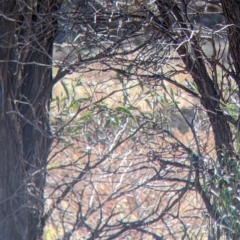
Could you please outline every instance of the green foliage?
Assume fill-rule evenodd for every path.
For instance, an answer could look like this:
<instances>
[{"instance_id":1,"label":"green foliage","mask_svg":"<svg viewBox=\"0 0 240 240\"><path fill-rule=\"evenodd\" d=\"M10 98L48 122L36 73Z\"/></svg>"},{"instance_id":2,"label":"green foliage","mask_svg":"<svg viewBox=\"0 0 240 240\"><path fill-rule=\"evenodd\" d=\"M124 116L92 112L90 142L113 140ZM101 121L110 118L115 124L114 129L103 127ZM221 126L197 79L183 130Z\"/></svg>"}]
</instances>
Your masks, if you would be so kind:
<instances>
[{"instance_id":1,"label":"green foliage","mask_svg":"<svg viewBox=\"0 0 240 240\"><path fill-rule=\"evenodd\" d=\"M132 113L130 112L132 111L127 108L119 106L120 107L116 107L115 110L119 113L125 114L127 116L134 120L135 120L135 119Z\"/></svg>"}]
</instances>

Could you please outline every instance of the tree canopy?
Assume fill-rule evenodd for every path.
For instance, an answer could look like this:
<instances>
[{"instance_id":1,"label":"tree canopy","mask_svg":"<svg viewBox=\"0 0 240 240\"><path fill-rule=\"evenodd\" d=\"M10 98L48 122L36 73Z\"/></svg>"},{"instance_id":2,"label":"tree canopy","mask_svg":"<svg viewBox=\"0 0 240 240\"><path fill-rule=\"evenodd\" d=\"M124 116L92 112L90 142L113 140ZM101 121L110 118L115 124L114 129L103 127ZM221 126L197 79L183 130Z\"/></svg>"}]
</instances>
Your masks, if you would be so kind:
<instances>
[{"instance_id":1,"label":"tree canopy","mask_svg":"<svg viewBox=\"0 0 240 240\"><path fill-rule=\"evenodd\" d=\"M235 0L208 1L182 0L123 0L53 1L49 0L29 1L4 1L0 1L0 104L1 112L0 125L2 136L0 146L2 165L0 172L1 205L0 210L0 230L4 239L182 239L240 239L239 212L239 135L240 55L239 40L240 4Z\"/></svg>"}]
</instances>

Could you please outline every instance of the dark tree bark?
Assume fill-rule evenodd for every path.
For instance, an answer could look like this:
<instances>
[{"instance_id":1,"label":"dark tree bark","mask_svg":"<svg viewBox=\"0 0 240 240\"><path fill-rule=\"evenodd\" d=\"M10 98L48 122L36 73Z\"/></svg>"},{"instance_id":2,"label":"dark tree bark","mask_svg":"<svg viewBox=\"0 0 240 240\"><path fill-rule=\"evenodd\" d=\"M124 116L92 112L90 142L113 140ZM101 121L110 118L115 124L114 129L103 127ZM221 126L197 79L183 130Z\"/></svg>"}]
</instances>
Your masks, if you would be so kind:
<instances>
[{"instance_id":1,"label":"dark tree bark","mask_svg":"<svg viewBox=\"0 0 240 240\"><path fill-rule=\"evenodd\" d=\"M222 0L222 7L224 16L227 24L229 24L228 30L229 46L230 53L233 60L233 64L236 72L236 80L235 78L238 87L240 90L240 80L239 76L240 72L240 48L239 44L240 40L240 31L239 27L240 21L240 1L236 0ZM239 95L240 97L240 92Z\"/></svg>"},{"instance_id":2,"label":"dark tree bark","mask_svg":"<svg viewBox=\"0 0 240 240\"><path fill-rule=\"evenodd\" d=\"M60 6L60 1L50 0L28 1L9 1L5 0L0 2L0 86L1 93L0 109L1 113L0 126L1 135L0 142L0 157L1 161L0 176L0 239L36 239L42 234L43 226L39 227L43 210L43 192L45 181L45 168L52 141L48 115L48 109L51 93L49 92L49 85L52 79L52 69L51 71L53 43L57 28L56 13ZM42 94L47 88L48 90L47 94ZM41 94L45 97L38 98Z\"/></svg>"},{"instance_id":3,"label":"dark tree bark","mask_svg":"<svg viewBox=\"0 0 240 240\"><path fill-rule=\"evenodd\" d=\"M52 138L48 113L52 87L57 80L52 80L52 60L53 44L57 31L57 20L62 0L2 0L0 4L0 131L2 135L0 139L0 158L1 162L0 175L0 239L41 239L45 222L59 202L68 194L71 188L68 186L56 203L43 218L44 200L43 194L45 185L47 160L52 142ZM97 62L101 59L112 60L115 55L120 57L121 53L112 53L114 49L124 46L125 42L135 32L143 28L151 29L151 34L160 37L175 49L183 63L183 67L192 77L198 91L197 95L202 106L206 110L213 134L218 164L225 173L233 174L230 162L238 162L239 158L234 148L234 142L230 125L238 126L238 121L225 114L221 107L222 93L218 88L218 84L210 73L204 60L199 36L195 34L187 13L187 6L190 1L161 0L151 1L155 8L145 1L137 1L129 8L122 4L112 5L107 9L109 1L104 4L94 0L92 4L87 4L92 1L79 1L66 16L75 28L85 23L86 28L78 28L86 33L86 44L102 41L100 35L105 35L107 40L111 40L113 48L109 47L96 57L89 60L82 60L81 55L76 66L82 62ZM221 0L222 9L227 24L229 45L233 68L232 77L238 87L238 94L240 98L240 29L240 0ZM200 166L195 158L194 164L195 172L195 187L201 196L210 216L217 222L221 216L212 206L211 199L201 184L199 173ZM233 230L234 234L233 239L240 239L239 230ZM225 227L229 227L227 222L220 221ZM210 66L213 60L207 59ZM152 35L146 43L151 41ZM120 21L125 20L125 25ZM73 22L79 18L79 22ZM118 37L118 31L122 32ZM133 53L129 51L126 55ZM107 46L103 45L103 50Z\"/></svg>"},{"instance_id":4,"label":"dark tree bark","mask_svg":"<svg viewBox=\"0 0 240 240\"><path fill-rule=\"evenodd\" d=\"M201 98L201 102L202 106L206 109L213 131L215 143L215 149L218 157L218 161L224 168L227 164L227 159L235 158L233 145L232 134L229 125L228 121L225 117L221 109L220 104L220 97L221 93L218 91L217 86L213 79L210 77L203 59L201 47L199 44L199 39L196 37L191 37L191 46L187 44L181 44L180 48L178 40L174 42L178 53L185 65L186 70L191 74L194 81L200 94ZM178 23L183 31L182 33L185 38L190 38L191 32L188 28L184 20L184 11L173 1L165 1L159 0L158 2L159 7L164 6L176 16ZM170 23L167 29L171 29ZM172 33L172 37L174 38L174 33Z\"/></svg>"}]
</instances>

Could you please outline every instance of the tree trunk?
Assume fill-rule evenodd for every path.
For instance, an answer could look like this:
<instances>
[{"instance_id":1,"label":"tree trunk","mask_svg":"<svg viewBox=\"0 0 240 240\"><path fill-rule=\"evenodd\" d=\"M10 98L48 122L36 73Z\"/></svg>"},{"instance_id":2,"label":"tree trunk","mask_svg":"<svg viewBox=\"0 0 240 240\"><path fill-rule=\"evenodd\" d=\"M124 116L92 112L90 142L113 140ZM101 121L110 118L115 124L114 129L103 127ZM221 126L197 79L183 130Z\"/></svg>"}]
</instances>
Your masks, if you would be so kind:
<instances>
[{"instance_id":1,"label":"tree trunk","mask_svg":"<svg viewBox=\"0 0 240 240\"><path fill-rule=\"evenodd\" d=\"M43 212L43 192L45 181L45 170L48 156L52 141L49 123L48 112L48 108L51 96L49 90L45 97L36 102L36 98L48 87L52 79L51 63L53 43L57 28L57 22L54 13L60 8L60 2L53 0L23 1L3 0L0 4L0 12L5 14L0 16L0 34L1 38L0 51L0 129L1 133L0 144L0 157L1 161L0 176L0 239L8 240L15 239L38 239L41 235L43 230L40 226L41 217Z\"/></svg>"},{"instance_id":2,"label":"tree trunk","mask_svg":"<svg viewBox=\"0 0 240 240\"><path fill-rule=\"evenodd\" d=\"M240 1L238 0L222 0L222 7L224 16L227 24L229 24L228 30L229 32L228 36L229 40L229 48L231 56L233 60L233 65L235 69L236 73L236 77L235 80L239 90L240 88L240 77L239 79L240 73L240 44L239 46L240 38L240 31L239 27L240 21ZM239 93L239 98L240 96L240 91Z\"/></svg>"}]
</instances>

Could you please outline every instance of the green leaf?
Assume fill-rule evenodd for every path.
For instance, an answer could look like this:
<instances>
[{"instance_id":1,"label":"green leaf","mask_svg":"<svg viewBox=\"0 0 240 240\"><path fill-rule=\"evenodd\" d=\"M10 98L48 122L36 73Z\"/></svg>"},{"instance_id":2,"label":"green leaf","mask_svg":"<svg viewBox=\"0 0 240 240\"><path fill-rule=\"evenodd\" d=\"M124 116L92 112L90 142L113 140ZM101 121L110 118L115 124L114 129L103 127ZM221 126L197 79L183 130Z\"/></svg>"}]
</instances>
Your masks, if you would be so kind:
<instances>
[{"instance_id":1,"label":"green leaf","mask_svg":"<svg viewBox=\"0 0 240 240\"><path fill-rule=\"evenodd\" d=\"M93 113L90 111L87 112L80 117L79 120L82 121L86 121L90 119L92 117Z\"/></svg>"},{"instance_id":2,"label":"green leaf","mask_svg":"<svg viewBox=\"0 0 240 240\"><path fill-rule=\"evenodd\" d=\"M84 102L89 101L90 98L88 97L84 98L79 98L75 101L81 102L80 103Z\"/></svg>"},{"instance_id":3,"label":"green leaf","mask_svg":"<svg viewBox=\"0 0 240 240\"><path fill-rule=\"evenodd\" d=\"M130 115L131 113L128 109L120 106L118 107L117 107L114 109L118 112L125 113Z\"/></svg>"},{"instance_id":4,"label":"green leaf","mask_svg":"<svg viewBox=\"0 0 240 240\"><path fill-rule=\"evenodd\" d=\"M169 100L167 98L166 93L163 94L164 98L164 102L166 103L169 103Z\"/></svg>"},{"instance_id":5,"label":"green leaf","mask_svg":"<svg viewBox=\"0 0 240 240\"><path fill-rule=\"evenodd\" d=\"M69 100L70 98L68 89L66 83L63 81L61 81L61 83L63 87L66 94L67 99Z\"/></svg>"},{"instance_id":6,"label":"green leaf","mask_svg":"<svg viewBox=\"0 0 240 240\"><path fill-rule=\"evenodd\" d=\"M155 105L158 105L161 101L161 96L159 95L157 95L155 101Z\"/></svg>"},{"instance_id":7,"label":"green leaf","mask_svg":"<svg viewBox=\"0 0 240 240\"><path fill-rule=\"evenodd\" d=\"M139 81L139 87L140 85L142 92L144 90L144 86L145 86L143 82L144 81Z\"/></svg>"},{"instance_id":8,"label":"green leaf","mask_svg":"<svg viewBox=\"0 0 240 240\"><path fill-rule=\"evenodd\" d=\"M170 88L170 93L172 98L174 98L174 93L172 88Z\"/></svg>"},{"instance_id":9,"label":"green leaf","mask_svg":"<svg viewBox=\"0 0 240 240\"><path fill-rule=\"evenodd\" d=\"M151 109L152 109L152 105L150 101L148 100L150 99L145 99L145 101L149 107Z\"/></svg>"},{"instance_id":10,"label":"green leaf","mask_svg":"<svg viewBox=\"0 0 240 240\"><path fill-rule=\"evenodd\" d=\"M118 106L120 107L116 107L115 110L120 113L123 113L127 115L132 119L135 120L134 116L132 114L129 110L130 109L128 109L124 107Z\"/></svg>"},{"instance_id":11,"label":"green leaf","mask_svg":"<svg viewBox=\"0 0 240 240\"><path fill-rule=\"evenodd\" d=\"M114 116L114 119L117 126L119 127L119 118L116 116Z\"/></svg>"},{"instance_id":12,"label":"green leaf","mask_svg":"<svg viewBox=\"0 0 240 240\"><path fill-rule=\"evenodd\" d=\"M195 86L194 82L190 81L187 79L185 79L186 84L188 88L192 91L197 93L196 84Z\"/></svg>"},{"instance_id":13,"label":"green leaf","mask_svg":"<svg viewBox=\"0 0 240 240\"><path fill-rule=\"evenodd\" d=\"M120 79L121 84L123 81L123 79L122 74L121 76L118 72L116 76L119 81Z\"/></svg>"},{"instance_id":14,"label":"green leaf","mask_svg":"<svg viewBox=\"0 0 240 240\"><path fill-rule=\"evenodd\" d=\"M60 168L60 165L50 165L52 166L48 166L47 169L47 170L51 171L49 170L54 170Z\"/></svg>"},{"instance_id":15,"label":"green leaf","mask_svg":"<svg viewBox=\"0 0 240 240\"><path fill-rule=\"evenodd\" d=\"M77 100L76 102L75 100L71 102L70 108L74 110L77 110L79 108L79 104Z\"/></svg>"},{"instance_id":16,"label":"green leaf","mask_svg":"<svg viewBox=\"0 0 240 240\"><path fill-rule=\"evenodd\" d=\"M128 102L129 101L128 96L127 94L124 94L124 104L125 106Z\"/></svg>"},{"instance_id":17,"label":"green leaf","mask_svg":"<svg viewBox=\"0 0 240 240\"><path fill-rule=\"evenodd\" d=\"M139 107L137 106L131 105L127 108L130 110L139 110Z\"/></svg>"},{"instance_id":18,"label":"green leaf","mask_svg":"<svg viewBox=\"0 0 240 240\"><path fill-rule=\"evenodd\" d=\"M133 66L131 65L130 64L127 68L127 73L131 74L130 73L132 72Z\"/></svg>"},{"instance_id":19,"label":"green leaf","mask_svg":"<svg viewBox=\"0 0 240 240\"><path fill-rule=\"evenodd\" d=\"M145 92L145 95L151 94L153 92L151 90L147 90L149 91Z\"/></svg>"},{"instance_id":20,"label":"green leaf","mask_svg":"<svg viewBox=\"0 0 240 240\"><path fill-rule=\"evenodd\" d=\"M82 80L81 79L77 79L77 83L76 86L83 86Z\"/></svg>"},{"instance_id":21,"label":"green leaf","mask_svg":"<svg viewBox=\"0 0 240 240\"><path fill-rule=\"evenodd\" d=\"M56 97L57 107L58 111L60 111L60 99L57 95Z\"/></svg>"},{"instance_id":22,"label":"green leaf","mask_svg":"<svg viewBox=\"0 0 240 240\"><path fill-rule=\"evenodd\" d=\"M70 129L72 130L70 132L73 134L79 133L79 130L80 132L83 128L83 126L81 125L79 125Z\"/></svg>"},{"instance_id":23,"label":"green leaf","mask_svg":"<svg viewBox=\"0 0 240 240\"><path fill-rule=\"evenodd\" d=\"M105 110L109 109L109 104L108 103L104 103L104 102L96 106L98 108L96 109Z\"/></svg>"}]
</instances>

